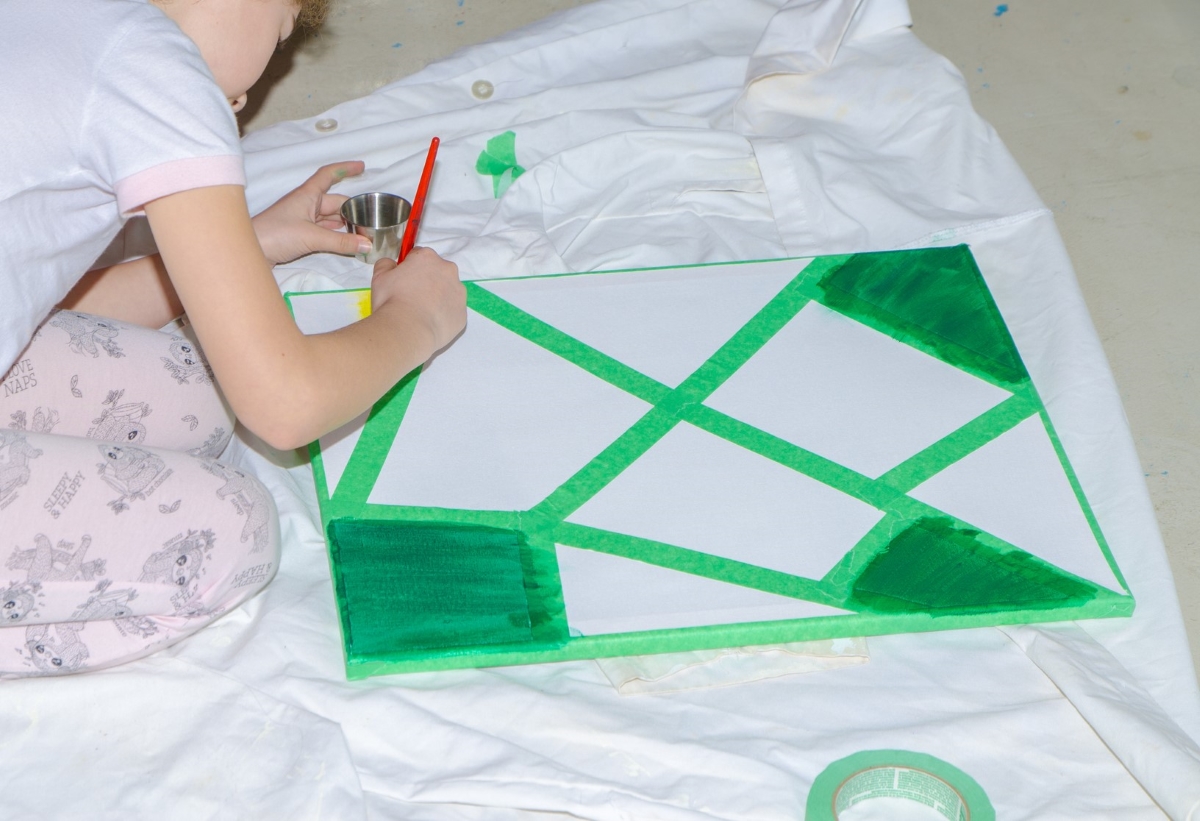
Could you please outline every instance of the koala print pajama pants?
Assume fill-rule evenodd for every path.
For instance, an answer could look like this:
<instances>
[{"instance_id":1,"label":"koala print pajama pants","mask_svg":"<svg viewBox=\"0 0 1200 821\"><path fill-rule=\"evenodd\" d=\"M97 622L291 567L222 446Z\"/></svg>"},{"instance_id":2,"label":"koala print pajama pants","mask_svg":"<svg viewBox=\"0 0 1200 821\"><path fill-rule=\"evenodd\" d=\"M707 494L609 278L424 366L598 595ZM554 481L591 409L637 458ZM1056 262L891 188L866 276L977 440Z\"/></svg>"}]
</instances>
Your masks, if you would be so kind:
<instances>
[{"instance_id":1,"label":"koala print pajama pants","mask_svg":"<svg viewBox=\"0 0 1200 821\"><path fill-rule=\"evenodd\" d=\"M256 594L273 576L278 563L279 531L273 499L257 480L217 460L232 434L234 420L218 391L207 363L189 338L79 313L59 311L49 317L0 384L0 661L0 678L62 674L111 666L146 655L186 637Z\"/></svg>"}]
</instances>

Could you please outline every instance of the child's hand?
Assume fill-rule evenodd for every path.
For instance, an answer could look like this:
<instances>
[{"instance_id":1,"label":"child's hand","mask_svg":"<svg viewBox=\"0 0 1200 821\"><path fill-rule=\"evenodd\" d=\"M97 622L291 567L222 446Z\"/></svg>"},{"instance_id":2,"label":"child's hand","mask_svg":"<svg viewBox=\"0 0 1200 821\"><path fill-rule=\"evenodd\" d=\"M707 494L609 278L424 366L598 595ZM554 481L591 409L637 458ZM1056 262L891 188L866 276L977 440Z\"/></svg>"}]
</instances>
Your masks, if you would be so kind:
<instances>
[{"instance_id":1,"label":"child's hand","mask_svg":"<svg viewBox=\"0 0 1200 821\"><path fill-rule=\"evenodd\" d=\"M424 247L414 247L399 266L390 259L379 260L374 267L372 285L372 313L385 313L390 310L406 318L402 321L421 323L429 334L429 356L448 344L462 331L466 323L466 291L459 279L457 265L441 258L436 252Z\"/></svg>"},{"instance_id":2,"label":"child's hand","mask_svg":"<svg viewBox=\"0 0 1200 821\"><path fill-rule=\"evenodd\" d=\"M364 163L356 161L331 164L322 167L304 183L251 220L265 257L274 264L288 262L310 253L325 252L352 255L369 250L369 241L343 231L344 223L339 210L348 197L328 193L329 187L348 176L357 176L364 171Z\"/></svg>"}]
</instances>

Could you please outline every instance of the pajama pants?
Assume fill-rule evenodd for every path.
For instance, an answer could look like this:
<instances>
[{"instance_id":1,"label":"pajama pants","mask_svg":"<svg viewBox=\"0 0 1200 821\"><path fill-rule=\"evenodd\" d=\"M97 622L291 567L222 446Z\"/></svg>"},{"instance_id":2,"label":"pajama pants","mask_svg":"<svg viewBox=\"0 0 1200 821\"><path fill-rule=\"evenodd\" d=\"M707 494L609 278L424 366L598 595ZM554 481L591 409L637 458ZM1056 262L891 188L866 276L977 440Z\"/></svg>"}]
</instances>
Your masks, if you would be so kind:
<instances>
[{"instance_id":1,"label":"pajama pants","mask_svg":"<svg viewBox=\"0 0 1200 821\"><path fill-rule=\"evenodd\" d=\"M234 421L198 348L186 336L156 331L85 314L62 311L51 314L0 384L0 625L0 678L64 674L116 665L148 654L186 637L256 594L272 579L278 564L280 530L272 497L256 479L217 459L232 435Z\"/></svg>"}]
</instances>

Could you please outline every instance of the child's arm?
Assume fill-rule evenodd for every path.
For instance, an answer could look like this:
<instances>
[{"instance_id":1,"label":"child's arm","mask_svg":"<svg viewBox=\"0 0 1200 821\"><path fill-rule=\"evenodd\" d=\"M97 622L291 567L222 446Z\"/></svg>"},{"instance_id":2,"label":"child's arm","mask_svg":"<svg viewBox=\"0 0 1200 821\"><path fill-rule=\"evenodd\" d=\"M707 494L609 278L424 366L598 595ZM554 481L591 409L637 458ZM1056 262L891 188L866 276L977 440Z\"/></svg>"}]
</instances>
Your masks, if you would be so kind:
<instances>
[{"instance_id":1,"label":"child's arm","mask_svg":"<svg viewBox=\"0 0 1200 821\"><path fill-rule=\"evenodd\" d=\"M349 255L369 250L370 243L356 235L344 232L340 209L347 197L328 193L329 187L347 177L360 175L365 168L361 160L324 165L302 184L252 219L256 236L268 260L276 264L288 262L310 253L325 252ZM158 329L184 312L159 254L145 257L88 272L59 304L60 308L94 314Z\"/></svg>"},{"instance_id":2,"label":"child's arm","mask_svg":"<svg viewBox=\"0 0 1200 821\"><path fill-rule=\"evenodd\" d=\"M311 336L301 334L287 309L252 226L242 187L214 186L183 191L145 204L145 210L168 273L228 401L243 423L272 446L285 449L303 445L360 414L397 381L451 341L466 324L465 293L454 266L427 249L416 249L399 268L383 261L377 265L372 290L373 313L368 318L336 332Z\"/></svg>"}]
</instances>

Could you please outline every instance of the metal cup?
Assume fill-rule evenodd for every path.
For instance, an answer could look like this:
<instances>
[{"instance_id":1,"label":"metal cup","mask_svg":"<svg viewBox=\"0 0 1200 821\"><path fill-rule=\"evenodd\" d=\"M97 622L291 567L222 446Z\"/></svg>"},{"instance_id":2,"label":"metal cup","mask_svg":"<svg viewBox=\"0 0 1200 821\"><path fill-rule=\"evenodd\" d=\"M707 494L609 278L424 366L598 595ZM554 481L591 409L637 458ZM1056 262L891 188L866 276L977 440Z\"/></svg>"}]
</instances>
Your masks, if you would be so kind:
<instances>
[{"instance_id":1,"label":"metal cup","mask_svg":"<svg viewBox=\"0 0 1200 821\"><path fill-rule=\"evenodd\" d=\"M341 209L341 214L346 223L347 230L372 240L372 248L368 253L356 255L358 259L370 264L384 258L397 259L412 205L403 198L389 193L373 192L358 195L346 200Z\"/></svg>"}]
</instances>

